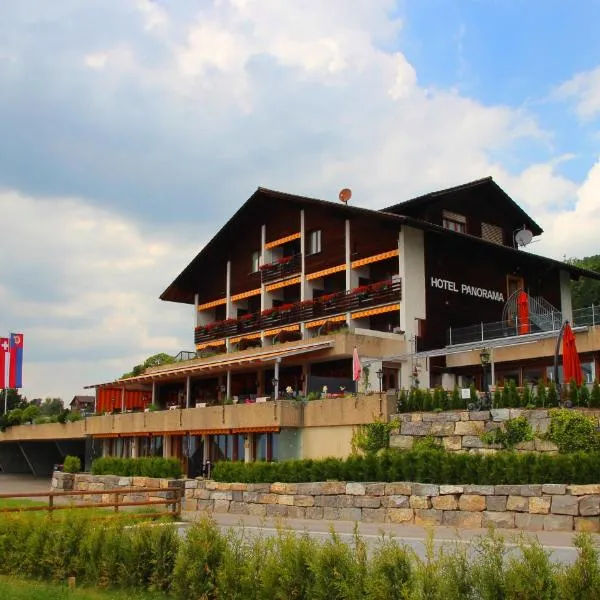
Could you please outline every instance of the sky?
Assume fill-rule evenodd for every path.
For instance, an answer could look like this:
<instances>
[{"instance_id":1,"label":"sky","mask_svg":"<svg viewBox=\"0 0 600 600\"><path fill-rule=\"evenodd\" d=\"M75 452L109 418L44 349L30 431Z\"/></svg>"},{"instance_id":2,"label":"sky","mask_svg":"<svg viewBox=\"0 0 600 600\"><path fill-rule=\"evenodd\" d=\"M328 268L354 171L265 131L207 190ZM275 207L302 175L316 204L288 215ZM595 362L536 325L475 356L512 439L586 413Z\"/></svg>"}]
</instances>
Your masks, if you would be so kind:
<instances>
[{"instance_id":1,"label":"sky","mask_svg":"<svg viewBox=\"0 0 600 600\"><path fill-rule=\"evenodd\" d=\"M193 307L159 301L159 295L230 216L260 186L333 200L343 186L353 189L353 204L379 209L420 194L491 175L546 231L530 251L555 258L600 254L600 45L597 41L598 0L288 0L21 0L0 3L0 306L0 334L25 333L24 393L28 398L58 396L68 401L86 385L113 380L154 353L193 350Z\"/></svg>"}]
</instances>

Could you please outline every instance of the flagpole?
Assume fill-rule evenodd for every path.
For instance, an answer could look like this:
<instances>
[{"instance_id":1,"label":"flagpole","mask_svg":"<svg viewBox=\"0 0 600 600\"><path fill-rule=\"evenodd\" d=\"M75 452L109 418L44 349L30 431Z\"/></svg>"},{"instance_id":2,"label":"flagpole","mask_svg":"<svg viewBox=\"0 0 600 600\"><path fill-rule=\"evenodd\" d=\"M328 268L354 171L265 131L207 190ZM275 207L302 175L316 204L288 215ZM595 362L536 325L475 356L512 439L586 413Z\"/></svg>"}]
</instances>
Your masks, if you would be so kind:
<instances>
[{"instance_id":1,"label":"flagpole","mask_svg":"<svg viewBox=\"0 0 600 600\"><path fill-rule=\"evenodd\" d=\"M7 389L5 386L4 391L4 413L6 416L7 412Z\"/></svg>"}]
</instances>

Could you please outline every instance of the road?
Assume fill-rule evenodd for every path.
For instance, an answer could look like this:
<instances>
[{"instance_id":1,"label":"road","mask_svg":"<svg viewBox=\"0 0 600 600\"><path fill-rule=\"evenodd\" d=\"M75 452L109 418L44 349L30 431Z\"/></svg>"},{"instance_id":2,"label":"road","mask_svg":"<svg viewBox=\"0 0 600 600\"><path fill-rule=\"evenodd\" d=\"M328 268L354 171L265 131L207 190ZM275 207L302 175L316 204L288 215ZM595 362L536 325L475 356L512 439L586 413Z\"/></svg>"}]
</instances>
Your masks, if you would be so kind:
<instances>
[{"instance_id":1,"label":"road","mask_svg":"<svg viewBox=\"0 0 600 600\"><path fill-rule=\"evenodd\" d=\"M400 543L413 549L420 558L425 558L425 544L428 536L432 536L434 549L446 548L450 551L458 545L472 545L473 541L489 532L484 529L459 529L439 526L430 528L411 525L400 525L380 523L358 523L358 532L369 548L374 548L383 535L394 538ZM339 521L334 522L292 519L271 519L248 516L216 513L211 515L223 532L233 528L241 528L251 533L267 535L275 535L280 527L300 534L307 533L316 539L324 539L330 535L333 529L343 542L352 543L355 522ZM516 530L498 530L496 532L505 538L507 548L517 550L520 535L530 539L537 539L550 554L553 561L565 564L571 564L577 557L577 551L573 544L574 534L567 532L523 532ZM187 513L182 516L189 522L182 528L187 527L194 518L198 518L198 513ZM596 542L600 545L600 535L593 535Z\"/></svg>"},{"instance_id":2,"label":"road","mask_svg":"<svg viewBox=\"0 0 600 600\"><path fill-rule=\"evenodd\" d=\"M411 525L401 525L378 523L358 523L358 531L369 547L373 548L382 535L392 537L401 543L411 547L419 556L424 557L425 542L428 535L432 535L435 548L453 548L457 544L471 544L474 539L487 534L487 530L479 529L458 529L440 526L428 528ZM347 521L337 521L333 522L312 520L264 518L249 516L214 513L213 518L223 531L233 528L242 528L248 532L266 535L275 535L279 527L299 533L308 533L316 539L325 539L334 530L342 540L351 544L355 523ZM573 545L574 534L566 532L522 532L515 530L497 530L506 540L507 547L516 548L518 538L521 534L539 541L547 551L551 552L553 560L567 564L573 562L576 557L576 550ZM20 492L27 493L41 492L50 490L50 478L42 478L25 475L14 475L0 474L0 493ZM184 522L178 526L183 533L193 519L203 516L203 513L183 513ZM594 539L600 544L600 535L594 535Z\"/></svg>"}]
</instances>

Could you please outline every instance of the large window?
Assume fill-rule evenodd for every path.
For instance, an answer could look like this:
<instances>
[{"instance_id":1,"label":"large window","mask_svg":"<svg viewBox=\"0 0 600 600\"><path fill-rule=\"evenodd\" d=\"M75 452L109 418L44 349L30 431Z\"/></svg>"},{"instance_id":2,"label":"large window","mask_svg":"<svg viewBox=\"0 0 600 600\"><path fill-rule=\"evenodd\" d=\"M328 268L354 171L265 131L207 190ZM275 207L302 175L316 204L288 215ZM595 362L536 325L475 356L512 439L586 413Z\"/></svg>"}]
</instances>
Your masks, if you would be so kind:
<instances>
[{"instance_id":1,"label":"large window","mask_svg":"<svg viewBox=\"0 0 600 600\"><path fill-rule=\"evenodd\" d=\"M443 227L450 230L462 233L466 233L466 217L460 214L447 211L443 211Z\"/></svg>"},{"instance_id":2,"label":"large window","mask_svg":"<svg viewBox=\"0 0 600 600\"><path fill-rule=\"evenodd\" d=\"M314 230L309 232L308 239L308 254L315 254L321 252L322 247L321 246L321 230Z\"/></svg>"},{"instance_id":3,"label":"large window","mask_svg":"<svg viewBox=\"0 0 600 600\"><path fill-rule=\"evenodd\" d=\"M251 266L251 268L253 273L258 271L259 270L260 262L260 251L256 251L252 253Z\"/></svg>"}]
</instances>

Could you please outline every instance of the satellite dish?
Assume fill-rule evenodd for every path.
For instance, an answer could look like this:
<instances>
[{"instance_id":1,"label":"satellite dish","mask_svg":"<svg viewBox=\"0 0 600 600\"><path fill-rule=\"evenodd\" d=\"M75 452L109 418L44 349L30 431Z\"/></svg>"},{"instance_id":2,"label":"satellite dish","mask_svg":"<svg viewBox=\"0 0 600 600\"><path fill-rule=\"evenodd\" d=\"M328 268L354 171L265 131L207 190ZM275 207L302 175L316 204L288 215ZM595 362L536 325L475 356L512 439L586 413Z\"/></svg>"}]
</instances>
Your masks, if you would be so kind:
<instances>
[{"instance_id":1,"label":"satellite dish","mask_svg":"<svg viewBox=\"0 0 600 600\"><path fill-rule=\"evenodd\" d=\"M348 188L343 188L339 193L339 200L345 204L347 204L351 197L352 197L352 193L350 189Z\"/></svg>"},{"instance_id":2,"label":"satellite dish","mask_svg":"<svg viewBox=\"0 0 600 600\"><path fill-rule=\"evenodd\" d=\"M522 247L527 246L532 241L533 237L533 233L525 227L517 231L514 236L514 239L518 247Z\"/></svg>"}]
</instances>

